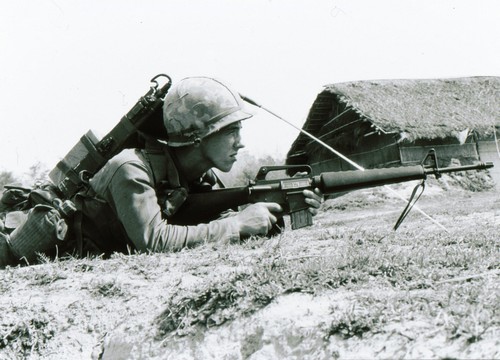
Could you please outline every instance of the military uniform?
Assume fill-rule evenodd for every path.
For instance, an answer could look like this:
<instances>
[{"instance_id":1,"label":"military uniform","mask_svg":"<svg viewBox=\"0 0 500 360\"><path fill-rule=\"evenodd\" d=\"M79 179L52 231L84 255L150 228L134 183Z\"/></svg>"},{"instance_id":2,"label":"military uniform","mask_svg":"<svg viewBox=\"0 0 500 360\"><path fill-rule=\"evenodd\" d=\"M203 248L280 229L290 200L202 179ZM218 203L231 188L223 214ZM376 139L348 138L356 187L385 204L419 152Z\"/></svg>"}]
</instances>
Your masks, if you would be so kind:
<instances>
[{"instance_id":1,"label":"military uniform","mask_svg":"<svg viewBox=\"0 0 500 360\"><path fill-rule=\"evenodd\" d=\"M176 160L165 145L154 149L126 149L109 161L91 180L91 191L82 199L83 217L81 226L82 236L82 251L84 255L89 253L97 254L118 251L126 252L130 250L161 252L180 250L184 248L217 241L227 242L236 242L240 240L239 231L234 219L230 216L195 226L181 226L170 223L167 215L173 214L192 187L198 185L187 183L175 164Z\"/></svg>"},{"instance_id":2,"label":"military uniform","mask_svg":"<svg viewBox=\"0 0 500 360\"><path fill-rule=\"evenodd\" d=\"M205 243L218 242L227 243L240 241L240 225L235 217L228 215L197 226L176 226L171 217L182 204L189 192L194 190L200 183L188 183L185 176L180 173L174 153L176 148L191 146L197 147L204 138L232 124L252 117L253 113L245 105L239 94L217 80L205 77L185 78L170 88L164 100L163 111L164 126L168 135L168 145L149 139L144 149L126 149L108 161L100 171L92 177L88 190L77 194L74 199L77 209L71 232L57 250L58 254L76 251L77 255L109 255L114 252L147 251L158 252L175 251ZM233 143L226 143L227 147L220 149L228 161L213 165L229 169L234 155L242 146L238 138L230 139ZM202 176L207 177L211 170ZM34 251L38 245L33 243Z\"/></svg>"},{"instance_id":3,"label":"military uniform","mask_svg":"<svg viewBox=\"0 0 500 360\"><path fill-rule=\"evenodd\" d=\"M188 184L176 164L177 160L170 149L198 144L205 137L218 131L224 127L251 117L253 113L246 107L239 94L217 80L204 77L196 77L182 80L171 88L164 101L163 112L164 124L168 134L168 146L151 140L145 150L124 150L108 162L90 181L91 190L89 196L84 196L81 201L83 212L81 227L83 236L79 245L81 253L110 253L114 251L128 251L127 247L141 251L153 251L157 252L174 251L204 243L217 241L226 242L240 241L239 226L231 216L195 226L182 226L171 223L168 219L182 203L188 193L199 184Z\"/></svg>"}]
</instances>

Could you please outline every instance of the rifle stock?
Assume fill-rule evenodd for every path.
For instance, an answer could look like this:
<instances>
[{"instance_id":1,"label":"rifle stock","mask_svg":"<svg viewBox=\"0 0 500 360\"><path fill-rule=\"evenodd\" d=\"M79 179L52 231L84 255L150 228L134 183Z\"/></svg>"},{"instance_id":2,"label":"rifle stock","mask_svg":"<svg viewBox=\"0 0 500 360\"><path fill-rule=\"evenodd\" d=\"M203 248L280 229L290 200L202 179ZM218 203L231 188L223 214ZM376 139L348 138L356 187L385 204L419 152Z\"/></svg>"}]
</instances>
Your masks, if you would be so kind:
<instances>
[{"instance_id":1,"label":"rifle stock","mask_svg":"<svg viewBox=\"0 0 500 360\"><path fill-rule=\"evenodd\" d=\"M316 176L310 176L311 170L307 165L294 166L262 167L258 174L266 173L275 170L289 170L295 167L302 169L309 169L306 175L275 180L263 180L261 175L247 185L248 186L210 190L203 192L190 194L183 205L179 209L176 214L169 219L170 223L182 225L195 225L201 223L206 223L217 218L221 212L251 203L264 202L275 202L280 204L283 209L282 215L291 215L292 230L313 224L312 218L308 210L308 205L304 200L303 190L313 190L318 187L324 195L329 195L361 189L416 180L425 180L429 174L438 177L443 173L447 173L471 170L481 170L493 167L493 163L479 163L475 165L441 168L435 166L430 168L423 165L363 170L355 170L336 172L326 172Z\"/></svg>"}]
</instances>

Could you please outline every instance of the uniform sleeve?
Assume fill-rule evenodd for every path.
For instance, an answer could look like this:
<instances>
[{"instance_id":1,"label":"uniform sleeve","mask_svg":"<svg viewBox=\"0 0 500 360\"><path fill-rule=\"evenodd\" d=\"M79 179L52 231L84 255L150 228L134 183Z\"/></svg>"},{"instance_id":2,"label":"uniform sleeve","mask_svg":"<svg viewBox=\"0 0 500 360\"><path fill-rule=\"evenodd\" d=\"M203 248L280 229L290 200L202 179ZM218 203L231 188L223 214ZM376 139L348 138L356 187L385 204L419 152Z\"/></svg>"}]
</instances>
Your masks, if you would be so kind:
<instances>
[{"instance_id":1,"label":"uniform sleeve","mask_svg":"<svg viewBox=\"0 0 500 360\"><path fill-rule=\"evenodd\" d=\"M162 218L162 214L155 191L151 184L151 180L143 164L136 162L127 162L116 169L109 182L106 193L106 200L116 212L118 218L123 225L128 236L139 251L167 252L180 250L185 247L193 247L203 243L220 242L236 242L240 240L238 228L234 218L226 218L195 226L184 226L168 224L166 220Z\"/></svg>"}]
</instances>

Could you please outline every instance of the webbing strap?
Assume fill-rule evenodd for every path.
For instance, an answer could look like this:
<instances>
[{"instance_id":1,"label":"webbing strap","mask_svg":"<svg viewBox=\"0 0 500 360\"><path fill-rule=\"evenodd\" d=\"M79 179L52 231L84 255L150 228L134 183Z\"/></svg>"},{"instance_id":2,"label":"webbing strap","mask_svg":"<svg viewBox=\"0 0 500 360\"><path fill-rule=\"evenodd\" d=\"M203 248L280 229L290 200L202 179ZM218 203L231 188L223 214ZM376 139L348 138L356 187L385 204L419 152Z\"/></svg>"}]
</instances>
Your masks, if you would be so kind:
<instances>
[{"instance_id":1,"label":"webbing strap","mask_svg":"<svg viewBox=\"0 0 500 360\"><path fill-rule=\"evenodd\" d=\"M76 240L76 249L78 257L83 257L83 204L84 200L83 199L83 195L77 194L74 199L74 202L77 209L76 214L75 212L73 220L74 226L74 233Z\"/></svg>"},{"instance_id":2,"label":"webbing strap","mask_svg":"<svg viewBox=\"0 0 500 360\"><path fill-rule=\"evenodd\" d=\"M60 169L62 173L67 178L75 184L79 184L80 179L78 173L63 160L60 160L56 166L56 167Z\"/></svg>"},{"instance_id":3,"label":"webbing strap","mask_svg":"<svg viewBox=\"0 0 500 360\"><path fill-rule=\"evenodd\" d=\"M82 145L83 144L88 151L88 156L89 154L95 164L99 165L100 164L104 164L107 160L100 154L96 148L94 143L85 135L81 138Z\"/></svg>"}]
</instances>

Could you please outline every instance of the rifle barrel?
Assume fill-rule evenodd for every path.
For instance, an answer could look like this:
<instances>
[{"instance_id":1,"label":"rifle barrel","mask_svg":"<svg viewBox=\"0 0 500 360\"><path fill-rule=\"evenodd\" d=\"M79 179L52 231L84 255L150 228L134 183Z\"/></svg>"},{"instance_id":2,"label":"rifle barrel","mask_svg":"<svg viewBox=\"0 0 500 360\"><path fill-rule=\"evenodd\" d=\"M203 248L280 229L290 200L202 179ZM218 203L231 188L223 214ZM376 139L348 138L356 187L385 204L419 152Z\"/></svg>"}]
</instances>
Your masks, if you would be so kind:
<instances>
[{"instance_id":1,"label":"rifle barrel","mask_svg":"<svg viewBox=\"0 0 500 360\"><path fill-rule=\"evenodd\" d=\"M452 167L440 168L436 170L435 168L425 168L425 173L427 174L446 173L463 171L472 170L482 170L491 168L494 166L492 162L480 162L480 163L472 165L468 165Z\"/></svg>"},{"instance_id":2,"label":"rifle barrel","mask_svg":"<svg viewBox=\"0 0 500 360\"><path fill-rule=\"evenodd\" d=\"M420 165L414 165L412 166L374 169L341 171L337 172L325 172L318 176L314 176L313 183L317 187L325 194L330 194L367 188L390 184L422 179L426 178L425 169Z\"/></svg>"},{"instance_id":3,"label":"rifle barrel","mask_svg":"<svg viewBox=\"0 0 500 360\"><path fill-rule=\"evenodd\" d=\"M477 164L453 167L439 168L425 167L421 165L405 166L399 167L362 170L356 170L333 172L325 172L318 176L313 176L313 185L319 188L326 194L349 191L415 180L419 180L426 179L427 175L431 175L438 176L443 173L447 173L471 170L481 170L493 167L493 163L489 162L482 162Z\"/></svg>"}]
</instances>

